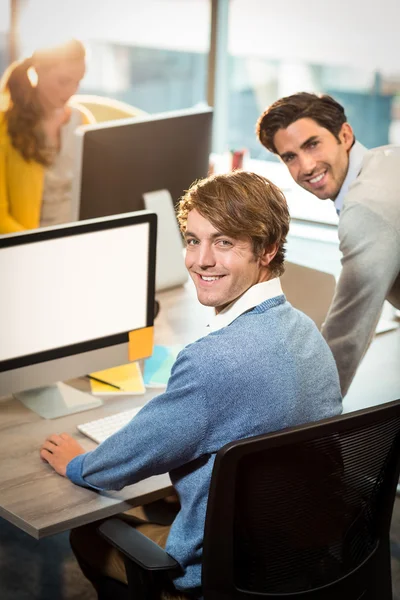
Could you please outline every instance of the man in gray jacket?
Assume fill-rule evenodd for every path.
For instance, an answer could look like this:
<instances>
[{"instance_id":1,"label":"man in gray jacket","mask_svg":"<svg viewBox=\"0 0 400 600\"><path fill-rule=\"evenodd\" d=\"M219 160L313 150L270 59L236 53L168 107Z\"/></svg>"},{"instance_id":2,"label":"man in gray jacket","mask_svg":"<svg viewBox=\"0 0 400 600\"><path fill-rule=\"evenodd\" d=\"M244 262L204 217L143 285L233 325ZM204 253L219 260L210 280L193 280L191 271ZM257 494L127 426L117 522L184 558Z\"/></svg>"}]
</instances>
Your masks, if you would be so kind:
<instances>
[{"instance_id":1,"label":"man in gray jacket","mask_svg":"<svg viewBox=\"0 0 400 600\"><path fill-rule=\"evenodd\" d=\"M368 150L357 141L347 120L343 107L328 95L319 96L308 93L298 93L276 101L262 114L257 123L257 136L266 148L279 156L286 165L296 183L322 200L331 199L339 216L339 237L342 256L342 269L335 295L322 331L334 355L339 371L342 393L346 394L357 369L373 337L385 299L400 309L400 147L386 146Z\"/></svg>"}]
</instances>

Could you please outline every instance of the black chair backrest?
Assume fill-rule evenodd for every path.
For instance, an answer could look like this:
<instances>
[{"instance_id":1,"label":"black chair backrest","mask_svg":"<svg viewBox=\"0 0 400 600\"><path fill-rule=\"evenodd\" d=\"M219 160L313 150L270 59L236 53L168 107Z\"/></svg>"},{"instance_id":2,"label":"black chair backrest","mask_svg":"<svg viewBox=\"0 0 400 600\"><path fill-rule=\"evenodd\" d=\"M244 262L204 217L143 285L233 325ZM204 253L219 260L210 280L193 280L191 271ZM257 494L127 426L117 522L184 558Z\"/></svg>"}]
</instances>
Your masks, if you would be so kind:
<instances>
[{"instance_id":1,"label":"black chair backrest","mask_svg":"<svg viewBox=\"0 0 400 600\"><path fill-rule=\"evenodd\" d=\"M388 547L388 536L400 466L400 400L382 405L318 422L228 444L217 453L210 490L204 540L203 565L203 588L205 600L248 599L259 593L267 598L298 597L322 600L339 597L368 598L368 588L379 552Z\"/></svg>"}]
</instances>

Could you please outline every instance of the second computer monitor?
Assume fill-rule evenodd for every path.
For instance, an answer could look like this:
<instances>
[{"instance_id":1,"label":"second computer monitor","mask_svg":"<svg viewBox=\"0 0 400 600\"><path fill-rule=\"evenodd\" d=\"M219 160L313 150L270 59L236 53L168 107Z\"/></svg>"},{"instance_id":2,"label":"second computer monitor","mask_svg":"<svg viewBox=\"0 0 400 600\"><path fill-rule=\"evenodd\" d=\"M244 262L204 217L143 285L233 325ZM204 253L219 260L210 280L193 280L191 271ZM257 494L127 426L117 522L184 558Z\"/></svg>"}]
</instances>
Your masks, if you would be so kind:
<instances>
[{"instance_id":1,"label":"second computer monitor","mask_svg":"<svg viewBox=\"0 0 400 600\"><path fill-rule=\"evenodd\" d=\"M77 220L105 216L144 209L143 194L157 190L168 190L174 204L194 180L207 176L211 144L212 108L202 107L96 124L82 127L78 133L78 146L73 209L73 218Z\"/></svg>"}]
</instances>

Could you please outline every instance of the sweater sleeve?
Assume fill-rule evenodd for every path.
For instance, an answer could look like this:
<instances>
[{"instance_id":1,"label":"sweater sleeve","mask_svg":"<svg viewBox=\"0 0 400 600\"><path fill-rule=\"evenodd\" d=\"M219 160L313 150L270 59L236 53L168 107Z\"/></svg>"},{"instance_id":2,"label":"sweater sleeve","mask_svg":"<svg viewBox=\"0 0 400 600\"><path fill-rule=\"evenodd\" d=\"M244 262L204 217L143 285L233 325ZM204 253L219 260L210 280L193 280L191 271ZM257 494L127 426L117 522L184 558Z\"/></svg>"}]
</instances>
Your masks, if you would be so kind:
<instances>
[{"instance_id":1,"label":"sweater sleeve","mask_svg":"<svg viewBox=\"0 0 400 600\"><path fill-rule=\"evenodd\" d=\"M150 401L132 420L129 424L101 444L93 451L76 457L67 465L67 476L76 484L100 490L119 490L126 486L151 476L168 472L204 454L204 441L207 430L207 412L194 353L185 348L179 355L173 368L167 389L164 393Z\"/></svg>"},{"instance_id":2,"label":"sweater sleeve","mask_svg":"<svg viewBox=\"0 0 400 600\"><path fill-rule=\"evenodd\" d=\"M343 397L346 394L357 369L373 337L381 312L383 304L399 272L400 243L399 234L393 225L369 208L356 202L343 212L339 227L340 249L342 253L342 269L333 301L322 329L322 333L331 349L338 368Z\"/></svg>"},{"instance_id":3,"label":"sweater sleeve","mask_svg":"<svg viewBox=\"0 0 400 600\"><path fill-rule=\"evenodd\" d=\"M3 140L0 139L0 234L6 234L21 231L25 229L21 224L12 217L9 211L9 204L7 186L8 186L6 172L6 152L4 147Z\"/></svg>"}]
</instances>

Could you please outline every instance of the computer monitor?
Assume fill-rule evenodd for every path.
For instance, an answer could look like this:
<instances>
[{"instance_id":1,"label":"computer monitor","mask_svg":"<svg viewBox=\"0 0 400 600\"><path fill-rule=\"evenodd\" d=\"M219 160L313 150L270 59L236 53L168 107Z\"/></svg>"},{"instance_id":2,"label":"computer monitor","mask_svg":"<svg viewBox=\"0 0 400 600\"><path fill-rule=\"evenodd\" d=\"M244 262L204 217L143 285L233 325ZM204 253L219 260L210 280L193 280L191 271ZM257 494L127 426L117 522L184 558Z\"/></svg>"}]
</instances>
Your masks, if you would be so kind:
<instances>
[{"instance_id":1,"label":"computer monitor","mask_svg":"<svg viewBox=\"0 0 400 600\"><path fill-rule=\"evenodd\" d=\"M102 402L90 395L58 382L70 379L151 355L154 312L156 243L157 218L155 214L143 211L9 235L0 238L0 269L2 286L0 318L1 343L0 348L0 396L13 394L42 416L50 418L90 408Z\"/></svg>"},{"instance_id":2,"label":"computer monitor","mask_svg":"<svg viewBox=\"0 0 400 600\"><path fill-rule=\"evenodd\" d=\"M77 146L73 195L73 220L85 219L129 212L144 209L143 194L159 190L168 190L174 204L196 179L204 178L208 173L211 144L212 122L212 109L208 107L194 107L196 108L130 118L84 126L77 131Z\"/></svg>"},{"instance_id":3,"label":"computer monitor","mask_svg":"<svg viewBox=\"0 0 400 600\"><path fill-rule=\"evenodd\" d=\"M122 213L147 208L159 216L158 229L156 280L156 292L184 284L188 278L182 253L182 242L175 214L174 207L178 199L195 180L205 177L208 173L212 126L212 109L208 107L196 108L131 118L85 126L77 130L77 146L73 195L73 219L77 220Z\"/></svg>"}]
</instances>

